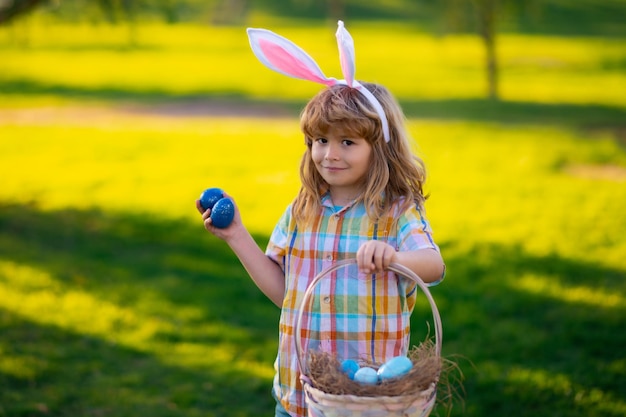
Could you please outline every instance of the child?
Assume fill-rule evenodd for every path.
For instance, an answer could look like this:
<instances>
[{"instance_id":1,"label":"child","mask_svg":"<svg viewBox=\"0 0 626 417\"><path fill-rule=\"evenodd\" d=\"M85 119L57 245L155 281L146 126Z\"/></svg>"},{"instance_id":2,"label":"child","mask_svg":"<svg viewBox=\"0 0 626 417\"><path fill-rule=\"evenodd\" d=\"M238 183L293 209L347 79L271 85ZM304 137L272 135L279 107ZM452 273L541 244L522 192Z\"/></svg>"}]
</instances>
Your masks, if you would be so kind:
<instances>
[{"instance_id":1,"label":"child","mask_svg":"<svg viewBox=\"0 0 626 417\"><path fill-rule=\"evenodd\" d=\"M422 161L411 153L409 138L401 109L388 91L383 86L355 81L352 40L339 21L338 38L345 80L327 79L308 55L284 38L262 29L248 29L253 51L265 65L286 74L329 85L307 104L301 115L301 127L307 144L300 166L301 189L274 229L265 253L256 244L242 222L238 208L231 225L221 230L211 225L210 210L205 211L195 202L203 217L205 228L230 246L256 284L281 309L279 344L273 393L277 399L276 416L306 416L306 410L293 339L295 323L304 291L316 275L340 259L356 258L358 270L351 275L372 276L370 280L352 280L348 271L338 271L328 280L320 281L314 306L303 326L305 347L325 349L343 358L360 358L382 363L394 356L406 353L409 337L409 321L416 297L416 284L385 270L391 262L401 264L412 270L426 282L435 283L442 279L445 267L425 216L423 188L425 171ZM356 306L367 315L341 322L354 310Z\"/></svg>"}]
</instances>

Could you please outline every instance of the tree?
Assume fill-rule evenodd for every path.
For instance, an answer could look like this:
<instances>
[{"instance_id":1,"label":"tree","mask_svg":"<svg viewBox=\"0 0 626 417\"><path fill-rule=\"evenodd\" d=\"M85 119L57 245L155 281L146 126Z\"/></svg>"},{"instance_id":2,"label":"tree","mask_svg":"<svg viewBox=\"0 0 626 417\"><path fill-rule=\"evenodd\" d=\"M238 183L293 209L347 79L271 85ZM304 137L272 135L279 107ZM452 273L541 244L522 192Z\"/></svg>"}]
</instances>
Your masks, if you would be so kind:
<instances>
[{"instance_id":1,"label":"tree","mask_svg":"<svg viewBox=\"0 0 626 417\"><path fill-rule=\"evenodd\" d=\"M236 24L244 22L247 17L249 5L247 0L219 0L215 6L212 15L212 23L218 25L225 25Z\"/></svg>"},{"instance_id":2,"label":"tree","mask_svg":"<svg viewBox=\"0 0 626 417\"><path fill-rule=\"evenodd\" d=\"M328 14L330 18L333 22L344 19L345 11L345 6L343 0L327 0L328 4Z\"/></svg>"},{"instance_id":3,"label":"tree","mask_svg":"<svg viewBox=\"0 0 626 417\"><path fill-rule=\"evenodd\" d=\"M498 10L498 4L500 0L472 0L477 12L479 24L479 32L485 47L486 55L487 87L488 93L488 97L493 100L499 100L498 81L499 75L496 51L496 18Z\"/></svg>"},{"instance_id":4,"label":"tree","mask_svg":"<svg viewBox=\"0 0 626 417\"><path fill-rule=\"evenodd\" d=\"M473 10L478 33L482 40L485 50L485 66L487 82L487 96L493 100L499 100L499 68L497 54L497 23L506 13L510 13L521 8L535 9L538 0L440 0L439 4L443 19L446 24L458 28L467 27L471 15L468 11L469 6Z\"/></svg>"},{"instance_id":5,"label":"tree","mask_svg":"<svg viewBox=\"0 0 626 417\"><path fill-rule=\"evenodd\" d=\"M33 10L37 7L48 1L46 0L0 0L0 25L6 24L18 16L29 12Z\"/></svg>"}]
</instances>

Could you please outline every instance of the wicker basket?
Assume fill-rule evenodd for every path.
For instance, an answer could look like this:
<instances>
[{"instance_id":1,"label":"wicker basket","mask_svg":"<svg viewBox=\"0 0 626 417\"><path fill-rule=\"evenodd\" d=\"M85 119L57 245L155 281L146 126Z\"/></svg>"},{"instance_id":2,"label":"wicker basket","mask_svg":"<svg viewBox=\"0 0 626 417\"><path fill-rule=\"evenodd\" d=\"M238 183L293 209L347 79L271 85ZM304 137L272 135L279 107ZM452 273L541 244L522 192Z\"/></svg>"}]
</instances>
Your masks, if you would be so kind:
<instances>
[{"instance_id":1,"label":"wicker basket","mask_svg":"<svg viewBox=\"0 0 626 417\"><path fill-rule=\"evenodd\" d=\"M308 417L427 417L433 409L436 399L436 380L428 388L414 395L382 396L372 396L339 395L326 393L315 387L308 375L308 369L301 338L302 320L316 286L320 281L335 271L346 266L357 264L355 259L340 261L318 274L307 289L304 295L297 319L294 334L294 341L308 412ZM428 300L433 314L435 338L435 352L438 358L441 354L442 330L441 319L436 305L426 285L417 275L407 268L398 264L390 264L388 270L414 281L422 291Z\"/></svg>"}]
</instances>

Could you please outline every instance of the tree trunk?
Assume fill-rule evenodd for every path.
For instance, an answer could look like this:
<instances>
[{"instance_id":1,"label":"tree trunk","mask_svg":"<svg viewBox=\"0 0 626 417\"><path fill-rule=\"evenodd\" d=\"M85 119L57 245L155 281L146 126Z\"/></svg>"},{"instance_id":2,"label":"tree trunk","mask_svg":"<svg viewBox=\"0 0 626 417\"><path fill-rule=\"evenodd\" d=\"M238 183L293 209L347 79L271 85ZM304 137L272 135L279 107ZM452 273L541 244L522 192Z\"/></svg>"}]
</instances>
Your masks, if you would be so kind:
<instances>
[{"instance_id":1,"label":"tree trunk","mask_svg":"<svg viewBox=\"0 0 626 417\"><path fill-rule=\"evenodd\" d=\"M219 0L216 5L213 13L212 24L217 25L230 25L241 24L246 21L248 9L248 0Z\"/></svg>"},{"instance_id":2,"label":"tree trunk","mask_svg":"<svg viewBox=\"0 0 626 417\"><path fill-rule=\"evenodd\" d=\"M344 7L343 0L328 0L328 10L329 16L332 22L335 22L339 20L343 20L344 16Z\"/></svg>"},{"instance_id":3,"label":"tree trunk","mask_svg":"<svg viewBox=\"0 0 626 417\"><path fill-rule=\"evenodd\" d=\"M498 0L475 0L475 4L477 8L480 25L480 34L485 46L486 54L487 91L489 98L493 100L499 100L498 77L499 74L498 67L496 45L496 30L495 28L497 4Z\"/></svg>"}]
</instances>

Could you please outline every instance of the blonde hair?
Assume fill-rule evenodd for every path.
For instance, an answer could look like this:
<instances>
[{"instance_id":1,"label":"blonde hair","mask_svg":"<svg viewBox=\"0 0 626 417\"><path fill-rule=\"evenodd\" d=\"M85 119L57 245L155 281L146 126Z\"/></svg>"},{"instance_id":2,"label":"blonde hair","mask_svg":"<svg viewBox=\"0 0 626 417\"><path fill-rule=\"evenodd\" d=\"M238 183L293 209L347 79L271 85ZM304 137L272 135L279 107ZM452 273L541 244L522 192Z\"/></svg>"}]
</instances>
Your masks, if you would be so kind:
<instances>
[{"instance_id":1,"label":"blonde hair","mask_svg":"<svg viewBox=\"0 0 626 417\"><path fill-rule=\"evenodd\" d=\"M362 83L363 87L372 92L382 106L388 119L390 138L389 142L385 142L379 117L366 98L355 89L344 85L336 85L323 90L310 100L301 113L300 125L305 137L306 149L300 165L301 188L293 204L293 213L298 223L308 223L319 213L321 206L321 196L328 190L329 186L318 172L312 160L311 152L313 140L326 134L331 126L338 124L350 134L367 140L372 147L372 156L371 167L365 180L364 191L359 198L364 204L371 221L377 221L388 212L393 202L402 199L401 211L407 210L413 203L421 207L426 198L423 193L426 171L422 159L412 153L410 138L405 125L405 117L399 105L387 89L381 85L370 83Z\"/></svg>"}]
</instances>

